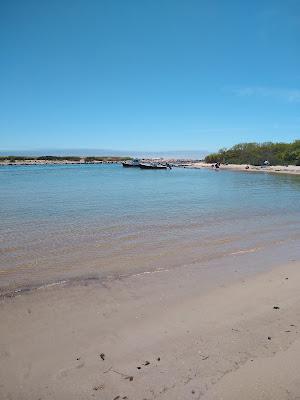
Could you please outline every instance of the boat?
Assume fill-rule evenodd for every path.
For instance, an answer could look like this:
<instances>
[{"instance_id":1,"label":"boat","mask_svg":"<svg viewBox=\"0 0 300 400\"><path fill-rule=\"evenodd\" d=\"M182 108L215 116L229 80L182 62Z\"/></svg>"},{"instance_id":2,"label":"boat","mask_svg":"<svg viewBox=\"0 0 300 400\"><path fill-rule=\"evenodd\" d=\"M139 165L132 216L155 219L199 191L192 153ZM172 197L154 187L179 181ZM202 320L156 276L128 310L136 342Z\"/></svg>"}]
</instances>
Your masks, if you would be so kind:
<instances>
[{"instance_id":1,"label":"boat","mask_svg":"<svg viewBox=\"0 0 300 400\"><path fill-rule=\"evenodd\" d=\"M123 162L122 163L123 167L140 167L140 160L138 159L134 159L132 160L127 161Z\"/></svg>"},{"instance_id":2,"label":"boat","mask_svg":"<svg viewBox=\"0 0 300 400\"><path fill-rule=\"evenodd\" d=\"M157 169L161 170L164 169L164 170L169 168L170 170L171 168L172 167L167 164L163 164L151 162L147 163L140 163L139 165L141 169Z\"/></svg>"}]
</instances>

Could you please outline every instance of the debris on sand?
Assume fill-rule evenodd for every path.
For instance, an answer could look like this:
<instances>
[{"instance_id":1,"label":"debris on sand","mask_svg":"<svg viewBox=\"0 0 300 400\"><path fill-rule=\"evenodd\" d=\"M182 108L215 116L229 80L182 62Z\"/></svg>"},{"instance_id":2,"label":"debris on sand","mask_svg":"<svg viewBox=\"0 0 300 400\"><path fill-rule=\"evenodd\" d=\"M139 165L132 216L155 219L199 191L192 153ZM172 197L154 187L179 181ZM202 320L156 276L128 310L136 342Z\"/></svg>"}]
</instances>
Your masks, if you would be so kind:
<instances>
[{"instance_id":1,"label":"debris on sand","mask_svg":"<svg viewBox=\"0 0 300 400\"><path fill-rule=\"evenodd\" d=\"M145 363L143 365L147 366L151 364L150 363L149 361L145 361Z\"/></svg>"},{"instance_id":2,"label":"debris on sand","mask_svg":"<svg viewBox=\"0 0 300 400\"><path fill-rule=\"evenodd\" d=\"M278 310L281 308L278 306L273 306L273 309Z\"/></svg>"},{"instance_id":3,"label":"debris on sand","mask_svg":"<svg viewBox=\"0 0 300 400\"><path fill-rule=\"evenodd\" d=\"M104 362L105 358L105 355L106 354L102 353L101 352L100 357Z\"/></svg>"},{"instance_id":4,"label":"debris on sand","mask_svg":"<svg viewBox=\"0 0 300 400\"><path fill-rule=\"evenodd\" d=\"M112 400L116 400L120 399L120 397L119 395L117 396Z\"/></svg>"},{"instance_id":5,"label":"debris on sand","mask_svg":"<svg viewBox=\"0 0 300 400\"><path fill-rule=\"evenodd\" d=\"M269 340L273 339L269 336L266 338Z\"/></svg>"},{"instance_id":6,"label":"debris on sand","mask_svg":"<svg viewBox=\"0 0 300 400\"><path fill-rule=\"evenodd\" d=\"M158 362L161 360L159 356L157 359Z\"/></svg>"},{"instance_id":7,"label":"debris on sand","mask_svg":"<svg viewBox=\"0 0 300 400\"><path fill-rule=\"evenodd\" d=\"M209 357L210 356L200 355L201 359L203 360L207 360Z\"/></svg>"},{"instance_id":8,"label":"debris on sand","mask_svg":"<svg viewBox=\"0 0 300 400\"><path fill-rule=\"evenodd\" d=\"M95 386L93 388L94 391L103 390L104 389L104 385L103 384L99 384L101 385Z\"/></svg>"},{"instance_id":9,"label":"debris on sand","mask_svg":"<svg viewBox=\"0 0 300 400\"><path fill-rule=\"evenodd\" d=\"M113 372L121 376L125 379L130 381L131 382L133 381L134 377L123 373L113 369L112 368L111 366L107 371L103 372L105 373L109 372Z\"/></svg>"},{"instance_id":10,"label":"debris on sand","mask_svg":"<svg viewBox=\"0 0 300 400\"><path fill-rule=\"evenodd\" d=\"M124 378L130 380L128 381L133 381L134 377L133 379L133 376L127 376Z\"/></svg>"}]
</instances>

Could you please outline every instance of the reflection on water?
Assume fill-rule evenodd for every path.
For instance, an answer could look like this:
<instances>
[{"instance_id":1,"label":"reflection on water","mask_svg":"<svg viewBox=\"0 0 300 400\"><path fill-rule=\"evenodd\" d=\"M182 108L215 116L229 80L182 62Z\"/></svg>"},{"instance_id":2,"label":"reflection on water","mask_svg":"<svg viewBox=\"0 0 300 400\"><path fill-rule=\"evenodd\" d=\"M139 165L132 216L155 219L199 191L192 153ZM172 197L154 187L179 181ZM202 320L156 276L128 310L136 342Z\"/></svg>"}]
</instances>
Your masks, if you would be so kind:
<instances>
[{"instance_id":1,"label":"reflection on water","mask_svg":"<svg viewBox=\"0 0 300 400\"><path fill-rule=\"evenodd\" d=\"M74 165L70 166L32 166L0 168L0 233L1 237L0 252L0 281L2 286L45 281L91 274L102 276L109 274L134 273L160 268L168 268L195 263L204 263L214 259L266 249L272 252L274 248L296 249L300 234L300 177L262 173L240 173L225 171L174 169L170 171L147 171L136 169L125 169L118 165Z\"/></svg>"}]
</instances>

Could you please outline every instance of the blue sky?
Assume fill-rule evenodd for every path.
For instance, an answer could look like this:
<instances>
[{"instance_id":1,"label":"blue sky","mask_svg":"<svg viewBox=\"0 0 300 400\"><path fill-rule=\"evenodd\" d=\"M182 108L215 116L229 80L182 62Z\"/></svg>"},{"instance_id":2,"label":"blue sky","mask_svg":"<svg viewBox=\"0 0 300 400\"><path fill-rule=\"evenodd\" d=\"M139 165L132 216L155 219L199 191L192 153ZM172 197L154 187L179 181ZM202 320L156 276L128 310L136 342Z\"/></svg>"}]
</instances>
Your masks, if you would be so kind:
<instances>
[{"instance_id":1,"label":"blue sky","mask_svg":"<svg viewBox=\"0 0 300 400\"><path fill-rule=\"evenodd\" d=\"M0 75L0 149L79 148L104 148L124 150L157 150L206 149L211 150L245 141L290 141L300 137L300 1L255 0L251 1L147 0L56 0L30 1L1 0L0 5L0 38L1 52Z\"/></svg>"}]
</instances>

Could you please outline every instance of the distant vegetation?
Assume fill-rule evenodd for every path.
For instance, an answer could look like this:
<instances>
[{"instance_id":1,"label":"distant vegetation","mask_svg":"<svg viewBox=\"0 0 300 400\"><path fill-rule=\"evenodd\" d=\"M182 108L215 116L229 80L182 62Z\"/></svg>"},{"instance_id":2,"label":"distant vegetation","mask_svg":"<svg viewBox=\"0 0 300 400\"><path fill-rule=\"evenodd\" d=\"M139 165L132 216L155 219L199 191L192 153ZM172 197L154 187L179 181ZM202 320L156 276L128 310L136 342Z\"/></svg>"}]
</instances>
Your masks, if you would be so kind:
<instances>
[{"instance_id":1,"label":"distant vegetation","mask_svg":"<svg viewBox=\"0 0 300 400\"><path fill-rule=\"evenodd\" d=\"M125 157L103 156L100 157L96 156L83 157L75 156L48 156L50 155L44 156L33 157L31 156L16 156L11 155L7 156L0 156L0 163L1 161L5 161L14 162L19 161L23 162L28 161L65 161L78 162L82 160L87 163L97 161L101 161L106 162L113 161L117 162L118 161L123 161L131 159L130 157Z\"/></svg>"},{"instance_id":2,"label":"distant vegetation","mask_svg":"<svg viewBox=\"0 0 300 400\"><path fill-rule=\"evenodd\" d=\"M129 160L132 158L130 157L116 157L118 156L102 157L103 156L99 157L89 156L90 157L85 157L85 162L102 161L124 161Z\"/></svg>"},{"instance_id":3,"label":"distant vegetation","mask_svg":"<svg viewBox=\"0 0 300 400\"><path fill-rule=\"evenodd\" d=\"M296 165L300 165L300 140L297 140L292 143L274 143L270 142L260 143L244 143L238 144L228 149L224 148L219 150L219 152L211 154L205 157L205 162L210 163L217 163L215 162L234 164L241 164L262 165L267 160L273 165L284 165L289 164Z\"/></svg>"}]
</instances>

